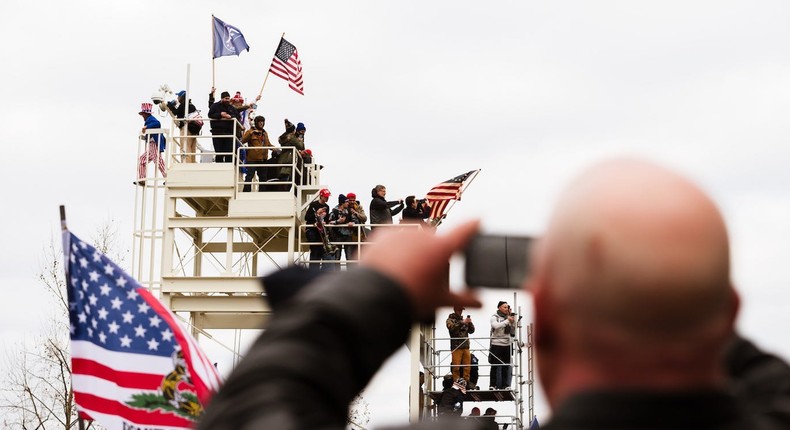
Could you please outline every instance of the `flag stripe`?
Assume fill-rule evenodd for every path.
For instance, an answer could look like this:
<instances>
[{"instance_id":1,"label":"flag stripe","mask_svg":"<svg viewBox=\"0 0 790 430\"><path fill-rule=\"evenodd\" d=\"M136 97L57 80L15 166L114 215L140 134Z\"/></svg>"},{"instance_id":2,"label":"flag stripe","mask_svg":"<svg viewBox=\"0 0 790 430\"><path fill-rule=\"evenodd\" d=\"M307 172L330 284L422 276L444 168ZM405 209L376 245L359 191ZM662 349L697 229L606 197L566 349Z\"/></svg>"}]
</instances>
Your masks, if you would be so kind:
<instances>
[{"instance_id":1,"label":"flag stripe","mask_svg":"<svg viewBox=\"0 0 790 430\"><path fill-rule=\"evenodd\" d=\"M84 390L80 390L81 393L119 402L123 402L136 394L147 393L151 393L156 394L158 389L158 384L153 387L134 388L124 387L120 387L115 383L99 377L79 374L72 378L78 386L90 387L90 391Z\"/></svg>"},{"instance_id":2,"label":"flag stripe","mask_svg":"<svg viewBox=\"0 0 790 430\"><path fill-rule=\"evenodd\" d=\"M85 393L75 391L75 400L79 403L87 402L92 405L92 409L86 410L87 413L104 427L112 428L128 428L120 426L114 427L109 423L105 424L108 419L102 420L98 416L111 416L121 420L121 425L124 421L134 423L139 426L151 425L160 428L160 426L169 426L173 428L191 428L192 422L178 416L158 410L152 412L131 408L122 403Z\"/></svg>"},{"instance_id":3,"label":"flag stripe","mask_svg":"<svg viewBox=\"0 0 790 430\"><path fill-rule=\"evenodd\" d=\"M106 380L113 381L117 387L143 389L155 389L159 387L162 381L162 375L143 373L119 371L92 360L72 358L72 367L74 375L84 375Z\"/></svg>"}]
</instances>

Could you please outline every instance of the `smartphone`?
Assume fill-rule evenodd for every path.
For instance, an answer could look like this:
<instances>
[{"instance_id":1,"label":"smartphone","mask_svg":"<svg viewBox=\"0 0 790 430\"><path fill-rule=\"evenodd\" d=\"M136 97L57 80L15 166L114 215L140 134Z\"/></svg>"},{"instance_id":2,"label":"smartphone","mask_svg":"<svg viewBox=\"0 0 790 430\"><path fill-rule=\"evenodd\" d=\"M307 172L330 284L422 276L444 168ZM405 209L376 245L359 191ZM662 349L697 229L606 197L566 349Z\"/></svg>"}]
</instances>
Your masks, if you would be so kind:
<instances>
[{"instance_id":1,"label":"smartphone","mask_svg":"<svg viewBox=\"0 0 790 430\"><path fill-rule=\"evenodd\" d=\"M529 272L528 262L529 250L533 238L525 236L477 234L470 242L465 249L465 281L468 286L507 289L520 289Z\"/></svg>"}]
</instances>

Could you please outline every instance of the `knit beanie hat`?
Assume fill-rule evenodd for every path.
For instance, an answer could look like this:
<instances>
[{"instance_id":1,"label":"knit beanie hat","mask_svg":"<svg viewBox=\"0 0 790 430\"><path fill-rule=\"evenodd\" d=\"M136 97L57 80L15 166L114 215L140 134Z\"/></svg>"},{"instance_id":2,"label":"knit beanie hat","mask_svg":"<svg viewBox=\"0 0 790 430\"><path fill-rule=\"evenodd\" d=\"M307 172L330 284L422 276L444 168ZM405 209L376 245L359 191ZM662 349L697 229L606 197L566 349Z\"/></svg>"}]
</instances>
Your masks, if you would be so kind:
<instances>
[{"instance_id":1,"label":"knit beanie hat","mask_svg":"<svg viewBox=\"0 0 790 430\"><path fill-rule=\"evenodd\" d=\"M300 122L299 122L296 127L296 131L305 130L306 132L306 128L304 124Z\"/></svg>"}]
</instances>

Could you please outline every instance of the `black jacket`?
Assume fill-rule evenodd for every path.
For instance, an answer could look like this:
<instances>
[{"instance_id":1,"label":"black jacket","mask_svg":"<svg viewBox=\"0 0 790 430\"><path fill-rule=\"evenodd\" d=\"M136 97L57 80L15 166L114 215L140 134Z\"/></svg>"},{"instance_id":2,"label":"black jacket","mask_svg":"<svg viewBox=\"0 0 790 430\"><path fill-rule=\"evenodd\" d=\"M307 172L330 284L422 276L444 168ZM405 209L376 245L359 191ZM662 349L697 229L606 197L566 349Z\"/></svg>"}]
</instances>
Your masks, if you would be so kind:
<instances>
[{"instance_id":1,"label":"black jacket","mask_svg":"<svg viewBox=\"0 0 790 430\"><path fill-rule=\"evenodd\" d=\"M234 123L232 120L240 121L240 115L237 109L230 104L224 104L221 102L216 102L211 107L207 116L211 119L211 132L214 134L225 134L229 135L233 134L234 128ZM231 117L231 119L222 119L221 115L222 111L228 113Z\"/></svg>"},{"instance_id":2,"label":"black jacket","mask_svg":"<svg viewBox=\"0 0 790 430\"><path fill-rule=\"evenodd\" d=\"M396 201L387 201L383 198L377 195L373 196L369 207L370 211L370 224L392 224L392 216L397 215L404 207L402 202Z\"/></svg>"}]
</instances>

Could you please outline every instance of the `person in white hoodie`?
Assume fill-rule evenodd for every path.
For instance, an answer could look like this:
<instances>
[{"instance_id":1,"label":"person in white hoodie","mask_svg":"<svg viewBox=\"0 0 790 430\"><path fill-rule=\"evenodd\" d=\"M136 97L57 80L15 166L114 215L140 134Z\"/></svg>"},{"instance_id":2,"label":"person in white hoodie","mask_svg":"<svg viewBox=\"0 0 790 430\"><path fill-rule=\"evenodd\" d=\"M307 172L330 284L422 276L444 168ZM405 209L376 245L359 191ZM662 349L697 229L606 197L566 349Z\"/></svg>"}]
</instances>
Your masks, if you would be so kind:
<instances>
[{"instance_id":1,"label":"person in white hoodie","mask_svg":"<svg viewBox=\"0 0 790 430\"><path fill-rule=\"evenodd\" d=\"M515 331L515 317L511 315L508 303L504 301L498 301L496 314L492 315L490 320L491 330L490 334L491 342L488 361L491 365L489 389L509 389L512 380L511 357L511 345L512 337L509 335Z\"/></svg>"}]
</instances>

